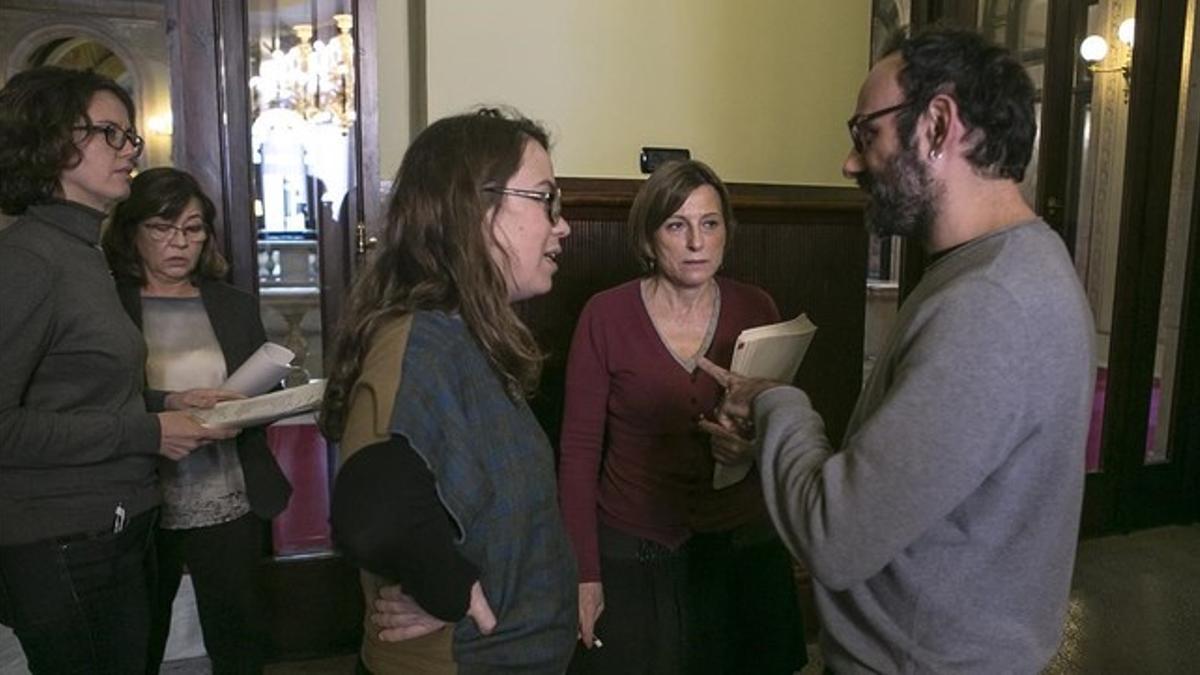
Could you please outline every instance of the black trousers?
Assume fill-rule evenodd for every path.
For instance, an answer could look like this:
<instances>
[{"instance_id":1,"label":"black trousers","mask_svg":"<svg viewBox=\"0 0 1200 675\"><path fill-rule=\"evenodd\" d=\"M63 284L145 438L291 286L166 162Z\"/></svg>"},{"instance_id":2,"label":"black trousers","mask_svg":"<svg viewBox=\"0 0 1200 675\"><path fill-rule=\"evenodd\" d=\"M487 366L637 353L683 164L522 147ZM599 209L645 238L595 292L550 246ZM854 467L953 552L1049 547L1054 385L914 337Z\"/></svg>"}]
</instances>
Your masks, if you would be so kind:
<instances>
[{"instance_id":1,"label":"black trousers","mask_svg":"<svg viewBox=\"0 0 1200 675\"><path fill-rule=\"evenodd\" d=\"M269 632L262 591L260 569L263 521L251 513L229 522L211 526L178 530L159 529L157 534L158 582L154 598L146 673L157 673L161 664L170 626L172 605L180 584L185 565L192 578L205 647L216 675L261 673Z\"/></svg>"},{"instance_id":2,"label":"black trousers","mask_svg":"<svg viewBox=\"0 0 1200 675\"><path fill-rule=\"evenodd\" d=\"M131 518L121 532L84 533L22 545L0 547L0 615L11 625L21 645L32 673L57 675L78 673L126 675L144 670L149 621L150 580L154 572L153 538L157 508Z\"/></svg>"},{"instance_id":3,"label":"black trousers","mask_svg":"<svg viewBox=\"0 0 1200 675\"><path fill-rule=\"evenodd\" d=\"M579 643L568 671L572 675L731 675L751 672L757 675L790 675L807 663L802 620L790 556L766 520L725 532L695 534L680 550L672 551L658 544L600 526L601 572L606 605L594 629L605 646L588 650Z\"/></svg>"},{"instance_id":4,"label":"black trousers","mask_svg":"<svg viewBox=\"0 0 1200 675\"><path fill-rule=\"evenodd\" d=\"M721 675L752 672L757 675L789 675L801 669L807 662L803 624L790 553L774 533L768 521L727 532L695 534L688 543L689 647L684 671L690 675Z\"/></svg>"}]
</instances>

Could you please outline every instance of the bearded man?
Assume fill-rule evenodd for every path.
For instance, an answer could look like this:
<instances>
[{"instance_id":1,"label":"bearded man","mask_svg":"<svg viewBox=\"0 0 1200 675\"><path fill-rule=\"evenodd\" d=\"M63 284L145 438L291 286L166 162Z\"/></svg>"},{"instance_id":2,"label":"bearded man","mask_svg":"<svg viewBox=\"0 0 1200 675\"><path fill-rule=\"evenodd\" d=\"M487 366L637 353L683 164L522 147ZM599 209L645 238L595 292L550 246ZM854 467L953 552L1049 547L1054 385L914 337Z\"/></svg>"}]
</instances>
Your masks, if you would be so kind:
<instances>
[{"instance_id":1,"label":"bearded man","mask_svg":"<svg viewBox=\"0 0 1200 675\"><path fill-rule=\"evenodd\" d=\"M1036 126L1033 85L1017 60L972 32L936 30L900 39L864 82L849 128L853 146L843 168L869 195L866 218L876 233L901 235L925 249L930 261L922 279L900 309L890 340L857 403L841 445L835 449L804 391L777 383L739 378L707 362L701 365L728 389L713 435L754 428L764 494L774 524L789 547L812 571L827 667L835 673L1040 672L1058 648L1068 597L1083 493L1084 455L1094 378L1093 325L1089 307L1064 244L1023 199L1018 188L1031 154Z\"/></svg>"}]
</instances>

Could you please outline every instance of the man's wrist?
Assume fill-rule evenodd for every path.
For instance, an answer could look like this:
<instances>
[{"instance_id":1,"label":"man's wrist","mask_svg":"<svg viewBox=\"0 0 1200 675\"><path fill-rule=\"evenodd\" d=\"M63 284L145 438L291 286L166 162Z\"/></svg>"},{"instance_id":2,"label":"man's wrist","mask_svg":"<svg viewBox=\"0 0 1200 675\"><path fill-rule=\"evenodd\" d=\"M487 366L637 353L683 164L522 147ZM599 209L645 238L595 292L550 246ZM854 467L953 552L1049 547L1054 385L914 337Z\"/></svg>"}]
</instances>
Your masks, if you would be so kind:
<instances>
[{"instance_id":1,"label":"man's wrist","mask_svg":"<svg viewBox=\"0 0 1200 675\"><path fill-rule=\"evenodd\" d=\"M749 400L750 418L753 419L755 411L755 406L762 396L768 392L785 387L788 385L774 381L764 380L755 387Z\"/></svg>"}]
</instances>

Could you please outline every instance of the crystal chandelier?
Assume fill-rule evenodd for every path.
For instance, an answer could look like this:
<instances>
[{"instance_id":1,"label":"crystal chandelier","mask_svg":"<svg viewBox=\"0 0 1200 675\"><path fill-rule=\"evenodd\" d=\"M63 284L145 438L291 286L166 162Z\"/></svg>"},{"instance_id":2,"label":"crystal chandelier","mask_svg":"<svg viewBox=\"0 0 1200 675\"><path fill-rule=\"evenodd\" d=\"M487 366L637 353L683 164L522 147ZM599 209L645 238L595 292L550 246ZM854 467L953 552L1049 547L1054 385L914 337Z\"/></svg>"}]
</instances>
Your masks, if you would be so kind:
<instances>
[{"instance_id":1,"label":"crystal chandelier","mask_svg":"<svg viewBox=\"0 0 1200 675\"><path fill-rule=\"evenodd\" d=\"M291 27L299 43L285 51L264 43L261 47L263 53L257 75L251 77L249 83L257 98L257 109L286 108L297 112L310 122L317 124L336 124L346 130L355 120L354 42L352 37L353 17L349 13L332 16L339 33L326 43L319 39L313 40L313 25L299 24Z\"/></svg>"}]
</instances>

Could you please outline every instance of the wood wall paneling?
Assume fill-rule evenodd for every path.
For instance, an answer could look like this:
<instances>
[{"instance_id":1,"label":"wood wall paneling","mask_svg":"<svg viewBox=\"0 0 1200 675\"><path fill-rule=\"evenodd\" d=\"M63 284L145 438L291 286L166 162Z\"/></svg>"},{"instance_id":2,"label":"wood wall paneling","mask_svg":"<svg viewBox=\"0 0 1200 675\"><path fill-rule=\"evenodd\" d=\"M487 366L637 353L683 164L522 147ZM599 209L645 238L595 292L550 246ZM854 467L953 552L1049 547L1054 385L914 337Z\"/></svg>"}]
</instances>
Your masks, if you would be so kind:
<instances>
[{"instance_id":1,"label":"wood wall paneling","mask_svg":"<svg viewBox=\"0 0 1200 675\"><path fill-rule=\"evenodd\" d=\"M785 318L805 311L820 328L795 382L809 393L835 444L839 443L861 386L865 301L866 236L862 216L863 196L855 189L747 184L729 185L738 229L728 250L722 274L762 287L773 297ZM519 309L548 354L540 394L530 403L556 446L561 423L566 359L577 316L588 299L597 292L637 276L640 271L626 241L626 217L641 180L563 179L559 180L564 193L564 214L572 226L572 235L565 240L553 293L523 303Z\"/></svg>"}]
</instances>

